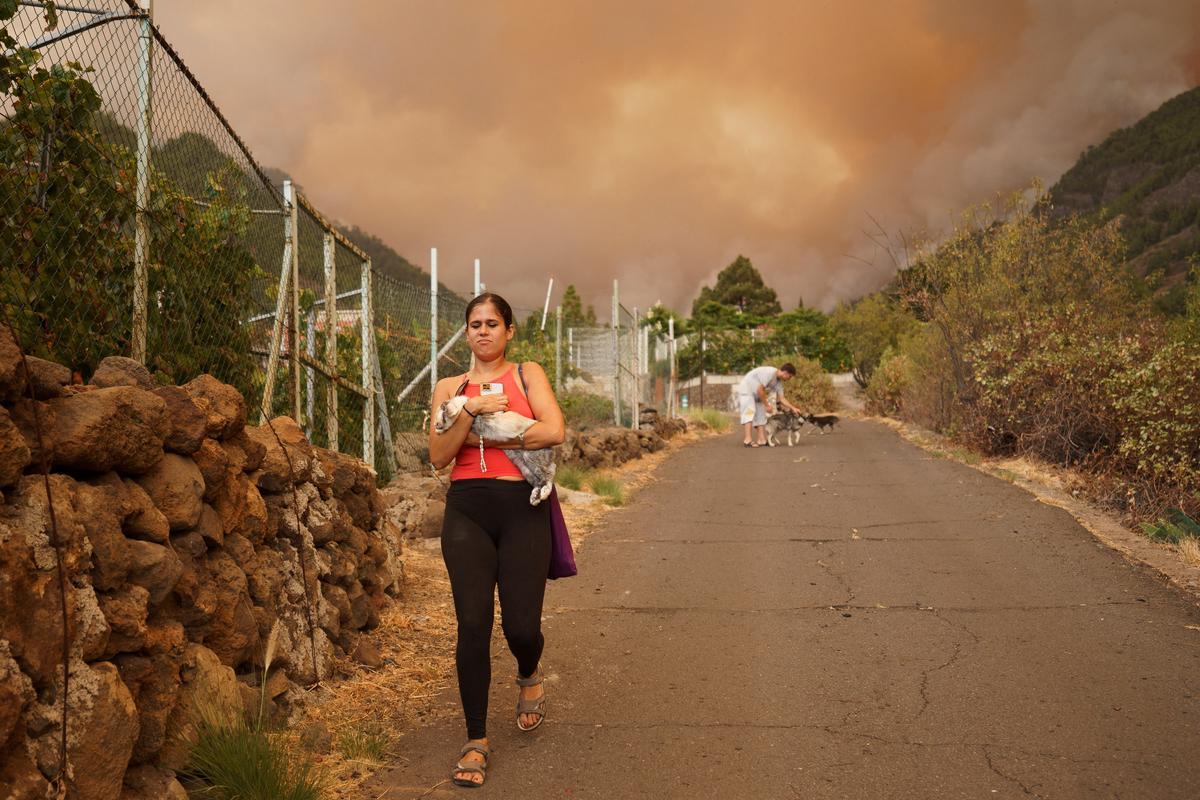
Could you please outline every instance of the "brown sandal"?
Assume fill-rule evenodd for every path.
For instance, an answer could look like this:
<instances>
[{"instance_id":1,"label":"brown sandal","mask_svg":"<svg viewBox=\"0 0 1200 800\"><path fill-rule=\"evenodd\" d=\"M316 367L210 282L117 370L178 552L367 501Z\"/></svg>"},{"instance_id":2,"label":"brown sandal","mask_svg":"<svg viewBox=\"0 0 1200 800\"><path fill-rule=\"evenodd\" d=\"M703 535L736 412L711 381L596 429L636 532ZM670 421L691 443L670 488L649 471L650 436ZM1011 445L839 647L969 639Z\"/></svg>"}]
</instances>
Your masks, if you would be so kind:
<instances>
[{"instance_id":1,"label":"brown sandal","mask_svg":"<svg viewBox=\"0 0 1200 800\"><path fill-rule=\"evenodd\" d=\"M468 742L461 750L459 760L451 774L451 779L454 785L472 788L479 788L486 780L486 773L490 759L490 749L485 745L477 744ZM462 759L470 752L480 753L484 759L482 763L468 762L464 763ZM459 773L465 773L481 776L481 780L476 782L468 778L460 778Z\"/></svg>"},{"instance_id":2,"label":"brown sandal","mask_svg":"<svg viewBox=\"0 0 1200 800\"><path fill-rule=\"evenodd\" d=\"M519 730L526 732L532 731L541 725L545 718L545 707L548 697L544 691L542 696L534 700L518 699L516 707L516 724ZM543 684L544 677L540 670L529 678L516 678L516 684L520 687L528 687ZM528 727L522 726L520 717L525 714L535 714L539 717L534 724Z\"/></svg>"}]
</instances>

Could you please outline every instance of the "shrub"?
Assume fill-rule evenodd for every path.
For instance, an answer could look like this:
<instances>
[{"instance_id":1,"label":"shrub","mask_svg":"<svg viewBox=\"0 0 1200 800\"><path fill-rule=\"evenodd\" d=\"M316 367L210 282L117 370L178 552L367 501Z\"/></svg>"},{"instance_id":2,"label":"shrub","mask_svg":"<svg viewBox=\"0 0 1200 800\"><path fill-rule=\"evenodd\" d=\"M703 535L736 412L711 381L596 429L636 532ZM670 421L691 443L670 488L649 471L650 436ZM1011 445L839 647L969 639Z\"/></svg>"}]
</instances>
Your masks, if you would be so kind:
<instances>
[{"instance_id":1,"label":"shrub","mask_svg":"<svg viewBox=\"0 0 1200 800\"><path fill-rule=\"evenodd\" d=\"M790 362L797 368L797 374L784 384L785 397L795 406L812 413L829 412L837 410L839 406L838 398L831 379L818 362L802 357L781 355L767 360L768 364L777 366Z\"/></svg>"},{"instance_id":2,"label":"shrub","mask_svg":"<svg viewBox=\"0 0 1200 800\"><path fill-rule=\"evenodd\" d=\"M563 412L568 427L577 430L584 430L595 427L612 424L614 417L614 411L611 397L570 388L558 395L558 402Z\"/></svg>"},{"instance_id":3,"label":"shrub","mask_svg":"<svg viewBox=\"0 0 1200 800\"><path fill-rule=\"evenodd\" d=\"M1155 312L1145 291L1123 266L1124 248L1117 228L1074 218L1055 222L1040 202L1017 202L1000 212L986 208L896 280L903 300L920 326L898 338L894 356L883 361L867 387L868 410L896 415L947 434L987 453L1026 455L1085 470L1095 494L1118 505L1134 519L1159 519L1172 507L1187 515L1200 509L1200 499L1193 492L1200 478L1200 340L1193 334L1191 294L1184 318L1168 321Z\"/></svg>"},{"instance_id":4,"label":"shrub","mask_svg":"<svg viewBox=\"0 0 1200 800\"><path fill-rule=\"evenodd\" d=\"M346 759L374 763L381 763L386 760L391 740L387 732L375 725L371 725L364 729L352 728L342 732L339 736L337 742L338 749Z\"/></svg>"},{"instance_id":5,"label":"shrub","mask_svg":"<svg viewBox=\"0 0 1200 800\"><path fill-rule=\"evenodd\" d=\"M1130 477L1127 493L1132 495L1136 511L1155 514L1166 504L1180 504L1193 511L1200 509L1200 497L1193 493L1200 482L1200 363L1200 346L1175 340L1154 348L1130 346L1125 369L1110 376L1103 384L1104 392L1119 422L1115 454L1119 468Z\"/></svg>"},{"instance_id":6,"label":"shrub","mask_svg":"<svg viewBox=\"0 0 1200 800\"><path fill-rule=\"evenodd\" d=\"M1200 540L1200 525L1180 509L1171 509L1166 518L1160 520L1156 523L1143 522L1140 527L1147 536L1153 540L1179 545L1188 539Z\"/></svg>"},{"instance_id":7,"label":"shrub","mask_svg":"<svg viewBox=\"0 0 1200 800\"><path fill-rule=\"evenodd\" d=\"M849 352L853 374L860 386L866 388L873 374L891 350L897 347L901 338L915 328L917 321L901 307L897 300L882 292L867 296L852 304L839 307L830 318L834 328L845 341Z\"/></svg>"},{"instance_id":8,"label":"shrub","mask_svg":"<svg viewBox=\"0 0 1200 800\"><path fill-rule=\"evenodd\" d=\"M622 506L626 502L623 488L617 479L608 476L596 475L590 479L590 488L594 493L601 496L607 504L614 506Z\"/></svg>"},{"instance_id":9,"label":"shrub","mask_svg":"<svg viewBox=\"0 0 1200 800\"><path fill-rule=\"evenodd\" d=\"M727 431L732 423L728 414L713 408L690 409L685 413L689 424L719 433Z\"/></svg>"},{"instance_id":10,"label":"shrub","mask_svg":"<svg viewBox=\"0 0 1200 800\"><path fill-rule=\"evenodd\" d=\"M555 482L559 485L572 490L581 490L587 480L590 476L590 472L584 468L576 465L567 464L557 466L555 477Z\"/></svg>"},{"instance_id":11,"label":"shrub","mask_svg":"<svg viewBox=\"0 0 1200 800\"><path fill-rule=\"evenodd\" d=\"M280 737L273 736L261 728L249 726L243 719L232 722L201 718L198 723L196 739L191 751L187 775L209 784L204 795L222 800L317 800L323 796L323 781L309 760L291 755Z\"/></svg>"},{"instance_id":12,"label":"shrub","mask_svg":"<svg viewBox=\"0 0 1200 800\"><path fill-rule=\"evenodd\" d=\"M897 416L903 408L903 395L912 382L913 365L911 359L906 355L888 350L884 355L877 366L872 372L865 391L865 408L868 413L885 416Z\"/></svg>"}]
</instances>

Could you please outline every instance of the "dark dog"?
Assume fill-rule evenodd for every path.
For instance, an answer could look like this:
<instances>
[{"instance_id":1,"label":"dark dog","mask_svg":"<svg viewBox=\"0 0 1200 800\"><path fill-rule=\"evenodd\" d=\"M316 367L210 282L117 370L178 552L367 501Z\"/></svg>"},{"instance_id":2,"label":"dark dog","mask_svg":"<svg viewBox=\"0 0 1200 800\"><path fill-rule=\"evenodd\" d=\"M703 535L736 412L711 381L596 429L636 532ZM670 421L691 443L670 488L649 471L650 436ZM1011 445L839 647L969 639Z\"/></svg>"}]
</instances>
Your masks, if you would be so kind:
<instances>
[{"instance_id":1,"label":"dark dog","mask_svg":"<svg viewBox=\"0 0 1200 800\"><path fill-rule=\"evenodd\" d=\"M827 428L832 430L839 421L839 416L830 414L828 415L819 415L807 414L803 416L807 422L817 427L822 436Z\"/></svg>"}]
</instances>

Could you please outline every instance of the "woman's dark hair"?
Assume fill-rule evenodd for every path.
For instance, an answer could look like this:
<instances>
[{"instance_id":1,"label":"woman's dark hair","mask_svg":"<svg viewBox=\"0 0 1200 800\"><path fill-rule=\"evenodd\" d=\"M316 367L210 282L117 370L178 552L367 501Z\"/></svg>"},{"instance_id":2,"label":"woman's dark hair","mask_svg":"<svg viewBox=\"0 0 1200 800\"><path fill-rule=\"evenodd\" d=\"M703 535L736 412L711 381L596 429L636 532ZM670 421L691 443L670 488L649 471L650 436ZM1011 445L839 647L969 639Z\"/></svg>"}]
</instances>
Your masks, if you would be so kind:
<instances>
[{"instance_id":1,"label":"woman's dark hair","mask_svg":"<svg viewBox=\"0 0 1200 800\"><path fill-rule=\"evenodd\" d=\"M513 313L510 305L503 297L492 292L484 292L471 300L466 306L465 315L465 322L469 324L471 313L478 306L487 303L492 304L504 321L506 328L513 327Z\"/></svg>"}]
</instances>

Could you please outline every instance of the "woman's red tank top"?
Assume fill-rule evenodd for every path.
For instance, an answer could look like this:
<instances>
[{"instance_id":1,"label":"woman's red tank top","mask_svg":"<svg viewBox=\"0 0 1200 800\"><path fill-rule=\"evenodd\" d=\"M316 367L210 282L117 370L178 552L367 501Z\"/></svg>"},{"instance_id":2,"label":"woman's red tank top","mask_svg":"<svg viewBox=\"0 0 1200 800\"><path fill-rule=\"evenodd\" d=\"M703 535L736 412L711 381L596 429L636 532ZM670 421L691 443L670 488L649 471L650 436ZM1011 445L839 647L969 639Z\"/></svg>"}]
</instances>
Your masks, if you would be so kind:
<instances>
[{"instance_id":1,"label":"woman's red tank top","mask_svg":"<svg viewBox=\"0 0 1200 800\"><path fill-rule=\"evenodd\" d=\"M518 469L508 457L503 449L487 446L485 441L483 456L486 472L480 466L480 450L478 445L464 445L456 456L455 464L450 477L451 481L466 479L481 478L523 477ZM515 365L498 379L490 382L503 384L503 393L507 395L509 402L509 410L531 419L535 418L528 399L518 386L516 378L516 367ZM481 388L480 384L468 382L462 394L468 397L480 396Z\"/></svg>"}]
</instances>

